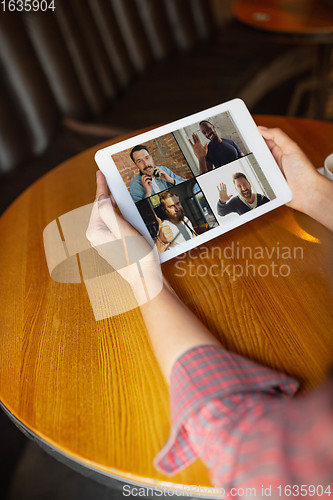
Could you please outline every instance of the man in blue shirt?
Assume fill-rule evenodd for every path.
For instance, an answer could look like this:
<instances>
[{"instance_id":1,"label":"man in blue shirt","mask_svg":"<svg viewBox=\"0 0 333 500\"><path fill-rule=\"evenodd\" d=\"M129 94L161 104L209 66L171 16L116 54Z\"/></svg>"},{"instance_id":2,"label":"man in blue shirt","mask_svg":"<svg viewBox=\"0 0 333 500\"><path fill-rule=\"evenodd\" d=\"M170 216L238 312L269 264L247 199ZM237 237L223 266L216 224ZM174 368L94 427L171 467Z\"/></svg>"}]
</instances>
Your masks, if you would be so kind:
<instances>
[{"instance_id":1,"label":"man in blue shirt","mask_svg":"<svg viewBox=\"0 0 333 500\"><path fill-rule=\"evenodd\" d=\"M164 166L155 166L154 161L146 145L137 145L132 150L130 154L133 161L140 171L132 180L130 186L130 193L134 201L137 202L145 198L185 181L185 179L177 175L168 168Z\"/></svg>"},{"instance_id":2,"label":"man in blue shirt","mask_svg":"<svg viewBox=\"0 0 333 500\"><path fill-rule=\"evenodd\" d=\"M189 140L193 150L199 161L200 171L201 174L224 165L238 159L244 155L238 146L234 141L220 137L216 131L215 126L207 120L204 120L199 123L202 134L210 141L203 146L197 133L192 133L193 143Z\"/></svg>"}]
</instances>

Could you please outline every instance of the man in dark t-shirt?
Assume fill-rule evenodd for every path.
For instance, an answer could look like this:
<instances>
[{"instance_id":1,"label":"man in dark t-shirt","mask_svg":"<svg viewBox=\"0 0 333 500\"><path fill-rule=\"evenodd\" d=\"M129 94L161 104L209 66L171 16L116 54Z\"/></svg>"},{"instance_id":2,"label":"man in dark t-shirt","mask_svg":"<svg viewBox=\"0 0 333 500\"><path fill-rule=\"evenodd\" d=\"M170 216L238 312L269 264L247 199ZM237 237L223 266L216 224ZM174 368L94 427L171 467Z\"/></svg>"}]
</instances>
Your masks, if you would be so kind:
<instances>
[{"instance_id":1,"label":"man in dark t-shirt","mask_svg":"<svg viewBox=\"0 0 333 500\"><path fill-rule=\"evenodd\" d=\"M208 145L207 153L206 158L206 162L209 162L215 166L215 168L219 167L235 160L242 156L242 152L234 141L224 138L219 142L211 141Z\"/></svg>"},{"instance_id":2,"label":"man in dark t-shirt","mask_svg":"<svg viewBox=\"0 0 333 500\"><path fill-rule=\"evenodd\" d=\"M210 141L205 145L202 144L198 135L199 134L193 133L192 136L193 142L189 140L193 150L199 161L200 173L204 173L224 165L238 159L243 156L243 153L235 142L229 139L221 138L216 131L215 126L207 120L204 120L199 123L202 134Z\"/></svg>"},{"instance_id":3,"label":"man in dark t-shirt","mask_svg":"<svg viewBox=\"0 0 333 500\"><path fill-rule=\"evenodd\" d=\"M252 192L251 185L244 173L238 172L233 175L233 180L235 187L239 194L236 196L228 195L227 192L226 185L223 183L217 186L219 194L219 199L217 205L217 211L218 215L223 216L234 212L241 215L249 211L270 201L267 197L261 194Z\"/></svg>"}]
</instances>

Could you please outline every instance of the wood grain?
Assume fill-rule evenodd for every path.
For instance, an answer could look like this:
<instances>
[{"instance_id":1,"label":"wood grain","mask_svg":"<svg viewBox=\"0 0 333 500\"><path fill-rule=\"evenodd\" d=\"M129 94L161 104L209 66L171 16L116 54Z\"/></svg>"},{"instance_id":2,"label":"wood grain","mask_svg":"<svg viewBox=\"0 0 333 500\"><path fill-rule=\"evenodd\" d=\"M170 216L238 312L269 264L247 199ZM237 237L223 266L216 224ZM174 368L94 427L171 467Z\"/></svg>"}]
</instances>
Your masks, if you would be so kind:
<instances>
[{"instance_id":1,"label":"wood grain","mask_svg":"<svg viewBox=\"0 0 333 500\"><path fill-rule=\"evenodd\" d=\"M199 460L172 479L159 474L152 465L153 458L167 439L170 425L168 391L151 350L141 315L138 309L96 323L84 283L58 283L50 278L43 249L43 230L51 222L65 213L90 203L94 199L96 167L93 158L96 147L69 160L43 177L18 198L0 219L0 298L2 309L0 320L0 398L4 405L29 429L62 452L84 463L122 478L150 484L157 480L175 484L209 484L208 471ZM220 276L195 276L178 277L177 259L163 264L163 271L179 295L202 321L231 349L269 366L293 375L302 382L302 390L306 390L322 382L332 360L332 301L333 297L332 236L327 230L307 217L286 207L282 207L205 245L194 250L184 260L183 266L193 263L198 275L199 264L245 265L245 259L217 254L233 244L242 247L275 249L274 259L280 264L286 261L277 257L277 247L302 248L303 256L289 259L290 275L286 277L233 276L230 269ZM332 149L333 125L314 121L262 116L256 122L269 126L280 126L300 144L318 168ZM250 264L271 264L268 256L249 259ZM206 255L213 247L216 255Z\"/></svg>"}]
</instances>

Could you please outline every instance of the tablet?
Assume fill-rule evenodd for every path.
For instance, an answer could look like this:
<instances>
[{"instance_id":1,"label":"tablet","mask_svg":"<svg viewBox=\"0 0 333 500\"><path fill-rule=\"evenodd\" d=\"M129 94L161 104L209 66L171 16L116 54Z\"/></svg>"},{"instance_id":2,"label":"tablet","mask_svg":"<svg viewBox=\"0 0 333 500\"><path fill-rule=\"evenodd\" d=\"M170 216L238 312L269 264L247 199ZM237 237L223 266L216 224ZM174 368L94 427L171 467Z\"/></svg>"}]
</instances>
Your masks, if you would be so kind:
<instances>
[{"instance_id":1,"label":"tablet","mask_svg":"<svg viewBox=\"0 0 333 500\"><path fill-rule=\"evenodd\" d=\"M152 243L156 244L162 263L291 201L292 194L281 172L243 101L238 98L202 111L101 149L95 155L96 163L105 176L109 187L124 217Z\"/></svg>"}]
</instances>

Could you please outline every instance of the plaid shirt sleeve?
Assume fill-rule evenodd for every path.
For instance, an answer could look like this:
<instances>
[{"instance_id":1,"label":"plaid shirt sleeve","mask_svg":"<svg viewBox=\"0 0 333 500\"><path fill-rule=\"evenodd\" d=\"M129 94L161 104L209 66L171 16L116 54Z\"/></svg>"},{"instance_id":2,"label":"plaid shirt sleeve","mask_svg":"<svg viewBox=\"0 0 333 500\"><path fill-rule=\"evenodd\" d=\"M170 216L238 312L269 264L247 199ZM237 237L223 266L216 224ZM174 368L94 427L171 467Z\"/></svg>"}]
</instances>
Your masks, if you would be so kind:
<instances>
[{"instance_id":1,"label":"plaid shirt sleeve","mask_svg":"<svg viewBox=\"0 0 333 500\"><path fill-rule=\"evenodd\" d=\"M298 387L298 383L285 375L273 371L216 346L199 346L188 351L178 359L172 370L170 387L172 422L171 434L167 443L155 458L154 463L157 469L168 475L175 474L199 457L206 463L210 470L213 485L227 489L234 487L259 487L290 484L313 484L321 482L327 486L333 470L333 384L311 395L290 399Z\"/></svg>"}]
</instances>

